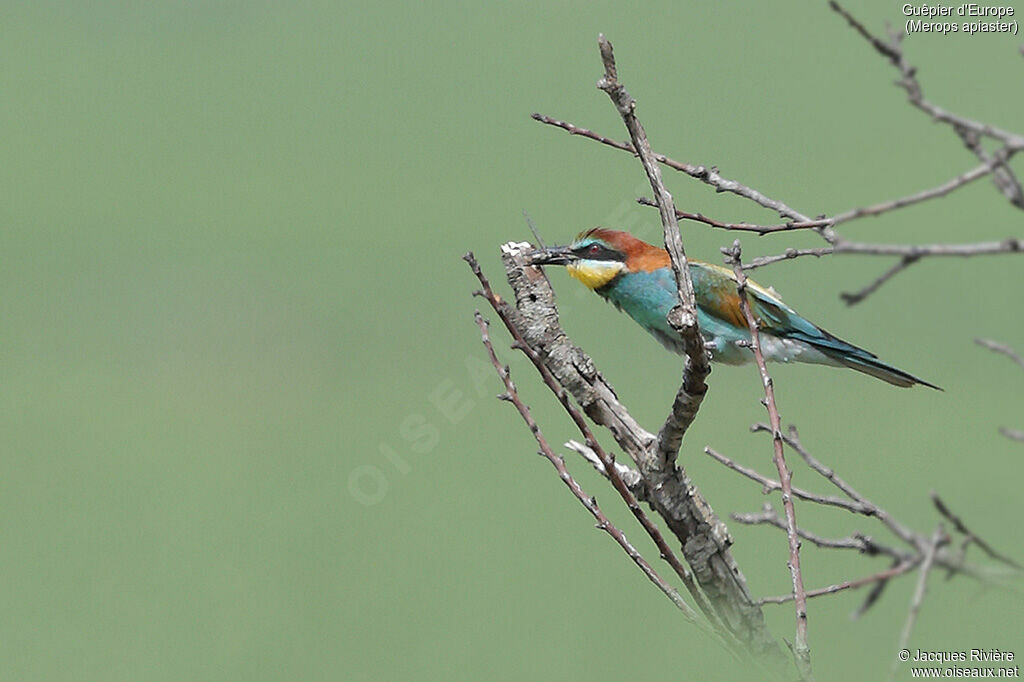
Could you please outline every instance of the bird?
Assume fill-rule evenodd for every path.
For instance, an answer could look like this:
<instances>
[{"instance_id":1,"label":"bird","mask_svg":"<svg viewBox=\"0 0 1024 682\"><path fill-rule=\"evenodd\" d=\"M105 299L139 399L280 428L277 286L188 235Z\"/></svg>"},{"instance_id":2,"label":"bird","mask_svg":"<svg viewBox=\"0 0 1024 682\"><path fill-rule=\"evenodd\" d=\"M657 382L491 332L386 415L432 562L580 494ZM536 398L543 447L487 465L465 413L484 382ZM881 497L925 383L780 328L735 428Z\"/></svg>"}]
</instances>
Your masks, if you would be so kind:
<instances>
[{"instance_id":1,"label":"bird","mask_svg":"<svg viewBox=\"0 0 1024 682\"><path fill-rule=\"evenodd\" d=\"M571 276L625 313L672 352L685 354L683 339L668 323L667 316L678 300L677 286L668 251L645 242L627 232L599 227L582 232L570 245L542 247L531 252L527 261L533 265L563 265ZM918 384L940 390L937 386L880 360L875 354L842 340L812 323L783 302L775 290L747 279L747 292L750 308L757 321L761 349L765 360L788 363L800 362L853 369L899 387L909 387ZM725 267L687 258L696 301L698 324L711 360L722 364L741 365L752 361L751 335L740 301L735 273Z\"/></svg>"}]
</instances>

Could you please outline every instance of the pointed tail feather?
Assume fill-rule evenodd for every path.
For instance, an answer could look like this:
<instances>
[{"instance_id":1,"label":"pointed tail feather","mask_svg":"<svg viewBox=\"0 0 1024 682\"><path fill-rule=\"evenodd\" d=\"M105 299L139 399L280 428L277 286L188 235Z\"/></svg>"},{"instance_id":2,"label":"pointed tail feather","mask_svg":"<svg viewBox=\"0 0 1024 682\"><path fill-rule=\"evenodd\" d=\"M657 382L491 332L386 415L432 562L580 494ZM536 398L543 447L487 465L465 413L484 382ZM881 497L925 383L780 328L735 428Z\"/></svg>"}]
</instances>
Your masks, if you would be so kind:
<instances>
[{"instance_id":1,"label":"pointed tail feather","mask_svg":"<svg viewBox=\"0 0 1024 682\"><path fill-rule=\"evenodd\" d=\"M829 348L818 347L821 351L845 367L856 370L900 387L910 387L916 384L920 384L934 389L942 391L943 389L933 384L923 380L895 367L891 366L864 352L855 354L839 352Z\"/></svg>"}]
</instances>

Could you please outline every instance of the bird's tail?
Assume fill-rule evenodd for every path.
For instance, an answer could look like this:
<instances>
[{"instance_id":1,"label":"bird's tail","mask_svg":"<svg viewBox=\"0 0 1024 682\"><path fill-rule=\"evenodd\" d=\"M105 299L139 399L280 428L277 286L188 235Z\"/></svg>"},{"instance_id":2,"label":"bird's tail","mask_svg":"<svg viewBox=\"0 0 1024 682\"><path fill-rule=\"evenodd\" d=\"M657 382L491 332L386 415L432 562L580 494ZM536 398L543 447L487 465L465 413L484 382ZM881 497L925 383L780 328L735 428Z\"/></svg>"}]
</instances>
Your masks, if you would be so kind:
<instances>
[{"instance_id":1,"label":"bird's tail","mask_svg":"<svg viewBox=\"0 0 1024 682\"><path fill-rule=\"evenodd\" d=\"M938 390L944 390L935 385L879 360L872 354L857 347L854 352L818 345L818 349L842 366L856 370L900 387L910 387L916 384L920 384Z\"/></svg>"},{"instance_id":2,"label":"bird's tail","mask_svg":"<svg viewBox=\"0 0 1024 682\"><path fill-rule=\"evenodd\" d=\"M862 348L855 346L800 318L795 319L798 326L791 321L791 328L786 331L785 337L802 341L820 352L834 364L859 371L899 387L909 387L919 384L938 390L944 390L935 385L879 360L876 355Z\"/></svg>"}]
</instances>

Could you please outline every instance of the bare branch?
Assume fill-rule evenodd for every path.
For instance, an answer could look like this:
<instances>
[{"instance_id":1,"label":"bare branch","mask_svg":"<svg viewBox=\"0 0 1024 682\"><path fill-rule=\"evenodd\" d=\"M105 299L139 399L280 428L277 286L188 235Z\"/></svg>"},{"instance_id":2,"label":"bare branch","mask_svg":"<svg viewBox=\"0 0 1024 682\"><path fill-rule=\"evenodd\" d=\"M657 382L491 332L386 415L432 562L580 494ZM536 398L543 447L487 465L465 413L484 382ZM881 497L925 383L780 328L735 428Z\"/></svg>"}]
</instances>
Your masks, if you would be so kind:
<instances>
[{"instance_id":1,"label":"bare branch","mask_svg":"<svg viewBox=\"0 0 1024 682\"><path fill-rule=\"evenodd\" d=\"M976 180L992 173L998 168L1005 166L1005 162L1013 155L1014 151L1003 147L991 157L986 156L981 165L963 173L940 185L898 198L863 207L847 210L828 218L805 221L794 221L773 225L759 225L747 223L727 223L710 218L701 214L695 214L677 209L677 217L703 223L719 229L754 232L760 235L789 231L831 227L865 217L873 217L914 204L944 196ZM656 204L646 197L639 197L637 201L640 205L655 206Z\"/></svg>"},{"instance_id":2,"label":"bare branch","mask_svg":"<svg viewBox=\"0 0 1024 682\"><path fill-rule=\"evenodd\" d=\"M569 473L565 466L564 459L553 452L532 416L527 406L522 402L512 381L508 367L501 364L497 357L489 337L487 321L477 311L474 316L490 359L505 387L506 392L498 397L512 403L534 436L544 457L554 466L560 478L573 494L594 517L597 521L597 528L606 532L614 539L651 582L655 584L673 603L682 613L687 620L724 644L719 635L706 626L699 618L697 614L682 598L676 590L666 583L626 538L624 534L609 520L599 508L595 498L587 494Z\"/></svg>"},{"instance_id":3,"label":"bare branch","mask_svg":"<svg viewBox=\"0 0 1024 682\"><path fill-rule=\"evenodd\" d=\"M926 593L928 575L935 561L936 555L940 546L948 541L940 523L936 528L931 540L926 549L920 568L919 579L910 606L905 624L900 637L897 649L904 649L907 645ZM890 674L890 679L894 679L899 665L898 657L894 662Z\"/></svg>"},{"instance_id":4,"label":"bare branch","mask_svg":"<svg viewBox=\"0 0 1024 682\"><path fill-rule=\"evenodd\" d=\"M923 535L916 532L895 519L891 513L866 498L841 478L831 469L812 456L802 445L796 427L791 425L787 434L783 434L783 441L803 458L811 468L831 482L857 505L848 507L852 511L876 518L891 532L913 550L913 556L922 557L929 547L929 539ZM988 569L981 569L966 562L962 555L958 555L943 548L938 551L936 563L954 574L963 574L988 584L997 584L1004 576ZM756 424L751 427L751 431L771 433L770 425ZM891 556L907 559L910 555L897 552ZM857 507L862 507L865 511L858 511Z\"/></svg>"},{"instance_id":5,"label":"bare branch","mask_svg":"<svg viewBox=\"0 0 1024 682\"><path fill-rule=\"evenodd\" d=\"M789 218L795 221L806 222L813 221L810 217L799 212L778 200L770 198L758 191L739 182L722 177L717 167L708 167L675 161L661 154L654 153L654 157L657 162L681 172L715 188L716 192L727 192L743 197L775 212L782 217ZM584 137L635 155L637 151L628 143L615 141L600 135L588 129L579 127L567 122L552 118L535 112L531 118L542 123L560 128L572 134Z\"/></svg>"},{"instance_id":6,"label":"bare branch","mask_svg":"<svg viewBox=\"0 0 1024 682\"><path fill-rule=\"evenodd\" d=\"M800 563L800 545L793 501L792 474L785 462L780 418L775 400L773 382L767 370L761 347L758 324L747 299L747 280L742 268L740 241L735 240L731 249L723 249L727 264L732 265L736 280L739 303L751 335L751 346L761 379L765 397L764 404L768 413L773 435L774 460L779 476L789 549L788 565L791 573L796 617L796 633L792 649L801 676L806 679L812 679L810 656L807 633L806 597Z\"/></svg>"},{"instance_id":7,"label":"bare branch","mask_svg":"<svg viewBox=\"0 0 1024 682\"><path fill-rule=\"evenodd\" d=\"M851 549L870 556L885 555L901 561L906 561L913 558L913 554L877 542L872 538L859 533L855 533L848 537L835 539L822 537L798 527L797 532L800 537L809 541L821 548L828 549ZM746 525L770 525L784 531L786 527L785 521L769 504L765 504L761 512L743 514L737 513L730 514L731 518Z\"/></svg>"},{"instance_id":8,"label":"bare branch","mask_svg":"<svg viewBox=\"0 0 1024 682\"><path fill-rule=\"evenodd\" d=\"M772 225L760 225L749 223L725 223L698 213L692 213L676 208L676 218L700 222L715 228L733 231L747 231L762 235L787 231L803 230L826 227L832 224L834 220L826 218L804 222L790 221L784 223ZM648 206L657 206L655 202L646 197L638 197L637 204Z\"/></svg>"},{"instance_id":9,"label":"bare branch","mask_svg":"<svg viewBox=\"0 0 1024 682\"><path fill-rule=\"evenodd\" d=\"M743 266L744 270L748 271L783 261L808 256L813 256L817 258L823 256L832 255L835 250L833 247L818 247L816 248L805 248L801 249L793 248L788 248L780 254L771 256L755 258Z\"/></svg>"},{"instance_id":10,"label":"bare branch","mask_svg":"<svg viewBox=\"0 0 1024 682\"><path fill-rule=\"evenodd\" d=\"M811 590L806 593L807 598L810 598L832 594L845 590L854 589L873 583L883 583L893 578L908 572L918 564L915 560L910 562L900 563L893 567L865 577L835 584L822 588ZM758 600L760 604L782 604L793 600L793 594L789 594L762 598Z\"/></svg>"},{"instance_id":11,"label":"bare branch","mask_svg":"<svg viewBox=\"0 0 1024 682\"><path fill-rule=\"evenodd\" d=\"M878 602L885 589L889 583L888 579L877 581L861 604L850 616L851 620L856 620L863 616L868 610ZM893 567L899 566L899 562L896 562Z\"/></svg>"},{"instance_id":12,"label":"bare branch","mask_svg":"<svg viewBox=\"0 0 1024 682\"><path fill-rule=\"evenodd\" d=\"M613 459L613 467L628 488L639 501L646 501L647 493L641 475L639 471ZM565 447L581 455L601 475L608 479L607 469L601 459L594 450L585 444L574 440L564 443Z\"/></svg>"},{"instance_id":13,"label":"bare branch","mask_svg":"<svg viewBox=\"0 0 1024 682\"><path fill-rule=\"evenodd\" d=\"M1002 241L961 244L875 244L846 241L839 241L834 246L804 249L788 249L780 255L754 259L743 268L750 270L785 260L806 256L820 256L836 254L854 254L910 257L918 259L929 257L967 257L1005 253L1015 253L1024 252L1024 240L1012 237Z\"/></svg>"},{"instance_id":14,"label":"bare branch","mask_svg":"<svg viewBox=\"0 0 1024 682\"><path fill-rule=\"evenodd\" d=\"M661 556L673 569L682 581L709 622L725 637L731 635L721 622L708 600L696 583L692 574L681 562L666 542L657 526L647 517L634 495L634 489L645 489L641 475L625 466L625 474L620 474L620 465L615 462L615 458L604 450L584 417L571 401L567 393L559 384L552 372L546 367L538 354L518 331L507 309L503 307L484 276L472 254L467 254L466 260L480 280L483 288L479 293L490 303L515 339L514 346L522 351L532 362L547 386L556 396L586 441L585 449L601 464L602 472L610 482L638 521L658 548ZM635 482L628 484L627 477Z\"/></svg>"},{"instance_id":15,"label":"bare branch","mask_svg":"<svg viewBox=\"0 0 1024 682\"><path fill-rule=\"evenodd\" d=\"M694 290L682 242L672 197L664 185L659 166L643 128L635 114L636 102L617 79L617 68L611 43L601 34L598 41L605 72L597 86L607 94L615 105L630 135L634 152L640 159L652 188L662 221L665 246L669 253L677 287L678 305L668 314L668 322L682 338L687 359L683 371L682 382L674 400L670 413L658 435L656 447L658 457L666 468L672 467L680 449L683 436L695 418L707 390L705 379L711 370L709 360L699 328Z\"/></svg>"},{"instance_id":16,"label":"bare branch","mask_svg":"<svg viewBox=\"0 0 1024 682\"><path fill-rule=\"evenodd\" d=\"M1024 359L1017 353L1007 345L989 339L975 338L976 343L994 352L1002 354L1008 357L1020 366L1024 368ZM1008 439L1020 442L1024 442L1024 431L1007 427L999 427L999 433Z\"/></svg>"},{"instance_id":17,"label":"bare branch","mask_svg":"<svg viewBox=\"0 0 1024 682\"><path fill-rule=\"evenodd\" d=\"M923 551L926 542L916 533L896 520L891 514L869 500L836 474L834 470L826 466L810 454L803 446L799 439L799 435L795 426L791 425L787 434L782 435L783 441L803 458L810 467L825 478L852 500L866 509L865 515L877 517L893 534L911 546ZM751 427L754 432L772 433L771 427L764 424L756 424Z\"/></svg>"},{"instance_id":18,"label":"bare branch","mask_svg":"<svg viewBox=\"0 0 1024 682\"><path fill-rule=\"evenodd\" d=\"M529 244L509 244L502 246L502 259L515 296L515 308L489 291L490 286L472 255L467 253L466 260L485 289L478 294L487 298L518 344L532 349L531 360L535 355L557 382L561 392L569 392L590 419L609 430L622 450L632 458L644 479L649 503L679 540L684 555L700 586L724 624L752 653L779 656L778 646L766 627L762 611L751 598L744 578L729 549L731 542L727 529L683 470L678 467L665 471L654 452L655 436L638 424L618 400L612 387L597 370L591 358L570 340L560 326L552 289L542 270L528 265Z\"/></svg>"},{"instance_id":19,"label":"bare branch","mask_svg":"<svg viewBox=\"0 0 1024 682\"><path fill-rule=\"evenodd\" d=\"M950 511L948 507L935 491L931 491L931 498L938 512L953 524L957 531L964 535L969 542L973 542L989 556L994 559L1018 570L1024 570L1024 566L997 551L986 542L966 527L961 518Z\"/></svg>"},{"instance_id":20,"label":"bare branch","mask_svg":"<svg viewBox=\"0 0 1024 682\"><path fill-rule=\"evenodd\" d=\"M899 71L901 77L897 84L904 89L911 104L926 113L934 120L971 131L977 134L998 140L1005 145L1018 150L1024 148L1024 136L1009 132L988 124L976 121L951 113L924 99L922 89L916 77L916 68L907 63L902 51L902 45L896 36L884 41L870 33L862 23L855 18L835 0L830 0L830 7L839 14L864 38Z\"/></svg>"},{"instance_id":21,"label":"bare branch","mask_svg":"<svg viewBox=\"0 0 1024 682\"><path fill-rule=\"evenodd\" d=\"M1007 427L1000 427L999 430L1000 434L1009 439L1021 442L1024 442L1024 431Z\"/></svg>"},{"instance_id":22,"label":"bare branch","mask_svg":"<svg viewBox=\"0 0 1024 682\"><path fill-rule=\"evenodd\" d=\"M1012 237L1001 241L983 242L967 244L931 244L911 245L889 244L872 244L856 242L841 242L834 247L834 254L852 253L924 258L925 257L967 257L1005 253L1017 253L1024 252L1024 240Z\"/></svg>"},{"instance_id":23,"label":"bare branch","mask_svg":"<svg viewBox=\"0 0 1024 682\"><path fill-rule=\"evenodd\" d=\"M873 217L914 204L944 196L978 179L990 174L1012 156L1014 152L1004 147L979 166L965 172L938 186L920 191L903 197L878 203L870 206L848 210L837 214L832 219L832 226L864 217Z\"/></svg>"},{"instance_id":24,"label":"bare branch","mask_svg":"<svg viewBox=\"0 0 1024 682\"><path fill-rule=\"evenodd\" d=\"M844 292L840 294L840 298L850 306L857 304L873 293L886 282L918 261L921 256L913 255L908 255L901 258L890 268L862 289L856 292Z\"/></svg>"},{"instance_id":25,"label":"bare branch","mask_svg":"<svg viewBox=\"0 0 1024 682\"><path fill-rule=\"evenodd\" d=\"M857 533L847 538L833 539L825 538L798 528L799 536L824 549L854 549L869 555L886 555L892 557L893 563L891 568L864 578L849 581L807 592L808 598L819 596L862 586L874 582L875 584L860 607L851 615L851 619L857 619L876 603L890 579L908 571L921 562L922 558L921 553L902 551L879 543L867 536ZM763 512L743 514L732 514L730 518L748 525L769 525L786 532L786 523L770 505L765 504ZM785 603L793 600L793 594L759 599L759 604L776 603ZM951 575L957 573L957 567L947 561Z\"/></svg>"},{"instance_id":26,"label":"bare branch","mask_svg":"<svg viewBox=\"0 0 1024 682\"><path fill-rule=\"evenodd\" d=\"M675 209L676 218L700 222L719 229L754 232L760 235L811 228L832 246L798 249L791 248L778 255L754 259L744 267L748 270L799 257L841 254L889 255L902 257L900 261L881 276L858 292L840 294L849 305L861 302L890 279L924 257L939 256L973 256L1024 251L1024 242L1016 237L1001 241L970 244L896 245L859 243L844 239L833 229L837 225L870 216L876 216L911 205L944 196L986 175L994 175L994 180L1006 196L1016 204L1016 194L1019 184L1007 165L1008 160L1024 146L1009 142L990 156L982 150L977 154L984 163L937 186L895 199L838 213L831 218L812 219L779 201L770 199L754 189L733 181L723 179L713 166L709 172L705 167L678 162L659 154L651 154L654 160L698 179L715 187L717 191L729 191L778 212L782 216L792 218L789 222L772 225L724 222L699 214ZM584 128L539 114L533 114L533 119L636 155L633 144L615 141ZM658 205L649 199L641 198L638 202L645 205ZM956 127L965 134L975 134L972 130ZM872 40L876 41L857 23L861 31Z\"/></svg>"},{"instance_id":27,"label":"bare branch","mask_svg":"<svg viewBox=\"0 0 1024 682\"><path fill-rule=\"evenodd\" d=\"M834 0L829 5L901 72L898 84L905 90L912 105L929 114L933 119L950 125L967 146L983 163L938 186L899 198L839 213L830 218L813 219L786 205L738 182L722 178L716 169L675 161L663 155L651 153L648 160L665 165L694 177L722 192L731 192L772 210L791 221L774 225L723 222L702 215L676 210L674 217L701 222L720 229L747 231L762 235L799 229L813 229L831 246L821 248L789 249L778 255L755 259L745 267L749 270L798 257L838 254L862 254L898 256L901 260L859 292L841 294L844 300L852 305L865 299L893 277L925 257L940 256L973 256L1024 251L1021 240L1014 237L1001 242L951 245L893 245L858 243L841 238L834 229L837 225L867 216L875 216L910 205L943 196L984 176L991 175L996 186L1012 204L1024 210L1024 190L1008 164L1009 160L1024 147L1024 136L948 112L925 99L914 68L905 61L898 33L885 40L877 37ZM642 157L635 140L631 143L616 141L570 123L535 113L533 119ZM981 136L999 140L1003 146L992 154L985 151L980 142ZM616 102L620 112L632 111L633 101ZM602 78L604 85L617 79L612 61L612 79ZM668 216L663 207L663 224L668 225ZM645 162L645 168L656 167L654 163ZM656 197L659 207L665 203ZM610 44L606 52L610 59ZM640 202L653 205L647 199Z\"/></svg>"},{"instance_id":28,"label":"bare branch","mask_svg":"<svg viewBox=\"0 0 1024 682\"><path fill-rule=\"evenodd\" d=\"M1024 190L1016 176L1004 159L997 163L992 172L992 181L999 190L1010 203L1019 208L1024 208ZM990 157L982 145L980 137L977 133L958 126L953 127L964 143L965 147L973 153L983 162L990 162Z\"/></svg>"},{"instance_id":29,"label":"bare branch","mask_svg":"<svg viewBox=\"0 0 1024 682\"><path fill-rule=\"evenodd\" d=\"M704 452L711 457L729 468L761 484L763 491L767 493L782 490L782 485L779 481L771 479L733 460L710 447L705 447ZM857 502L852 502L838 497L821 495L798 488L792 488L792 494L799 499L823 505L838 507L859 514L871 516L873 509Z\"/></svg>"},{"instance_id":30,"label":"bare branch","mask_svg":"<svg viewBox=\"0 0 1024 682\"><path fill-rule=\"evenodd\" d=\"M976 338L974 342L994 352L1002 354L1008 357L1024 369L1024 358L1007 345L998 342L990 339L980 338Z\"/></svg>"}]
</instances>

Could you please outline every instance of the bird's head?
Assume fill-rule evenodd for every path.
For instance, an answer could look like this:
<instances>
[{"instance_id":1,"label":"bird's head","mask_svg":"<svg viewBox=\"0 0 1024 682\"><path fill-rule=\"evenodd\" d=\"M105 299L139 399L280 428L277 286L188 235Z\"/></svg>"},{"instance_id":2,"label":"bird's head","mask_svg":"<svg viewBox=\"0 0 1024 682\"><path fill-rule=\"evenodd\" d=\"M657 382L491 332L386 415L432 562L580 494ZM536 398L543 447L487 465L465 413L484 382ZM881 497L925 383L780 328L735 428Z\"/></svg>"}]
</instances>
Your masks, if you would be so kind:
<instances>
[{"instance_id":1,"label":"bird's head","mask_svg":"<svg viewBox=\"0 0 1024 682\"><path fill-rule=\"evenodd\" d=\"M594 228L580 234L569 246L554 246L532 252L529 262L534 265L565 265L570 275L591 289L598 289L608 284L621 274L642 271L649 271L669 265L668 254L664 250L642 241L625 232L599 228Z\"/></svg>"}]
</instances>

